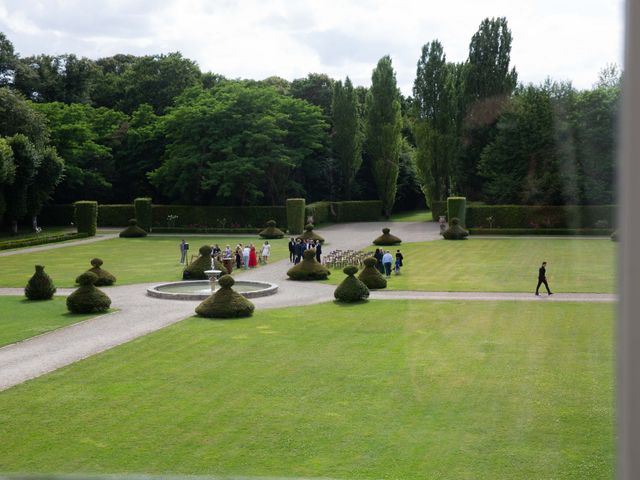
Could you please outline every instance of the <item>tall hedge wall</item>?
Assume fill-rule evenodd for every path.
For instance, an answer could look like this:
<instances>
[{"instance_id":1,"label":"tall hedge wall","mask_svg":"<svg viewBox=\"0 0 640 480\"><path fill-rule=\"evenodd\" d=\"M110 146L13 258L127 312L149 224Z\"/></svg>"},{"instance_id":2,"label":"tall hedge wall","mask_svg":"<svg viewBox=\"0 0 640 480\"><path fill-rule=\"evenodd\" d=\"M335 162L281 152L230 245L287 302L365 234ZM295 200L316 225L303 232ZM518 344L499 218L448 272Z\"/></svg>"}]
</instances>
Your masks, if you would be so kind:
<instances>
[{"instance_id":1,"label":"tall hedge wall","mask_svg":"<svg viewBox=\"0 0 640 480\"><path fill-rule=\"evenodd\" d=\"M152 205L152 227L168 227L168 215L178 215L174 222L174 227L191 227L204 228L208 227L225 228L237 227L242 228L264 227L267 220L275 220L278 226L283 226L287 225L286 207L282 206L227 207L211 206L165 205Z\"/></svg>"},{"instance_id":2,"label":"tall hedge wall","mask_svg":"<svg viewBox=\"0 0 640 480\"><path fill-rule=\"evenodd\" d=\"M126 227L128 224L128 220L135 217L135 210L133 205L98 205L98 226L103 227Z\"/></svg>"},{"instance_id":3,"label":"tall hedge wall","mask_svg":"<svg viewBox=\"0 0 640 480\"><path fill-rule=\"evenodd\" d=\"M322 202L317 202L307 205L305 209L305 222L308 217L313 217L313 223L317 225L330 222L334 222L335 215L333 211L333 202L325 201L320 201Z\"/></svg>"},{"instance_id":4,"label":"tall hedge wall","mask_svg":"<svg viewBox=\"0 0 640 480\"><path fill-rule=\"evenodd\" d=\"M467 207L467 228L489 228L491 223L493 228L560 228L564 229L589 228L608 228L615 226L616 210L615 205L585 206L570 205L562 206L530 206L508 205L472 205ZM488 218L493 217L492 222Z\"/></svg>"},{"instance_id":5,"label":"tall hedge wall","mask_svg":"<svg viewBox=\"0 0 640 480\"><path fill-rule=\"evenodd\" d=\"M151 232L152 228L152 199L147 197L143 197L141 198L136 198L134 201L135 218L136 218L138 226L147 232Z\"/></svg>"},{"instance_id":6,"label":"tall hedge wall","mask_svg":"<svg viewBox=\"0 0 640 480\"><path fill-rule=\"evenodd\" d=\"M75 203L75 223L77 227L77 232L93 236L96 234L97 224L97 201L79 201Z\"/></svg>"},{"instance_id":7,"label":"tall hedge wall","mask_svg":"<svg viewBox=\"0 0 640 480\"><path fill-rule=\"evenodd\" d=\"M313 216L315 224L330 222L334 222L338 223L345 222L372 221L378 221L382 213L382 202L377 200L371 201L355 201L333 202L326 201L313 203L308 205L305 210L305 217Z\"/></svg>"},{"instance_id":8,"label":"tall hedge wall","mask_svg":"<svg viewBox=\"0 0 640 480\"><path fill-rule=\"evenodd\" d=\"M306 218L305 211L306 202L304 198L292 198L286 200L287 227L290 235L297 235L302 233L304 228Z\"/></svg>"},{"instance_id":9,"label":"tall hedge wall","mask_svg":"<svg viewBox=\"0 0 640 480\"><path fill-rule=\"evenodd\" d=\"M449 221L454 218L458 218L461 226L466 227L467 225L466 214L467 206L466 197L449 197L447 200L447 220Z\"/></svg>"}]
</instances>

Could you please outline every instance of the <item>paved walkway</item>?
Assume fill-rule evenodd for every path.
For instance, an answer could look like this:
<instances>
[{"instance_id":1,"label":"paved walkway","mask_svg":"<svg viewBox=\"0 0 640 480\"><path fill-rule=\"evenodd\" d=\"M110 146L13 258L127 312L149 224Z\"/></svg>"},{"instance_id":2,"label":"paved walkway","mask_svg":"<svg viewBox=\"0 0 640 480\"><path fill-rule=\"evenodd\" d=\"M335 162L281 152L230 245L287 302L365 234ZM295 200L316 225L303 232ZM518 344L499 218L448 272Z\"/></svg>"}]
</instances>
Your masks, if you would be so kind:
<instances>
[{"instance_id":1,"label":"paved walkway","mask_svg":"<svg viewBox=\"0 0 640 480\"><path fill-rule=\"evenodd\" d=\"M146 296L146 290L152 283L111 287L104 289L112 299L112 307L118 311L44 334L0 349L0 391L57 369L170 325L190 316L199 302L157 299ZM287 279L286 272L290 266L287 259L254 270L238 272L237 278L268 281L279 285L279 292L272 296L252 299L258 309L305 305L332 301L335 286L308 282L294 282ZM381 233L383 227L390 225L393 233L407 242L440 240L438 225L430 222L411 223L407 222L367 222L363 223L333 225L317 231L326 239L325 250L362 248ZM557 294L550 297L519 293L453 292L372 291L371 299L462 300L484 300L614 302L617 296L609 294ZM45 245L6 253L15 254L57 248L114 238L115 234L60 244ZM0 288L0 295L23 295L23 288ZM58 295L67 295L74 289L59 289Z\"/></svg>"}]
</instances>

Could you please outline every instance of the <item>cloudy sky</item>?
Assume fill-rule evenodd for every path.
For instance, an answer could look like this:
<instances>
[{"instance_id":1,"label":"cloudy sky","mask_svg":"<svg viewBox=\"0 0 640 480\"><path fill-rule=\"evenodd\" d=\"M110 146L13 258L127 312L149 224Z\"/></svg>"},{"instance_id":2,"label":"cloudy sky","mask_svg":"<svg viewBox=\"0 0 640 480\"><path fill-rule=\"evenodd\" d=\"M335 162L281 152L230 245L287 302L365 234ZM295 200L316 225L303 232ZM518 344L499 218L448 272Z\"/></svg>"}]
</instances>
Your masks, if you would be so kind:
<instances>
[{"instance_id":1,"label":"cloudy sky","mask_svg":"<svg viewBox=\"0 0 640 480\"><path fill-rule=\"evenodd\" d=\"M391 54L397 73L398 82L404 94L410 94L417 60L423 44L437 38L442 42L449 61L462 61L466 58L470 39L484 17L506 16L513 35L512 60L522 82L540 82L548 76L557 80L571 80L577 87L588 88L596 81L599 71L609 63L622 64L623 24L623 0L276 0L0 0L0 28L9 38L20 55L73 53L92 58L122 53L149 54L178 51L197 62L203 71L211 71L231 77L260 79L275 75L290 79L302 77L311 72L324 72L335 78L349 77L358 85L369 85L372 67L382 55Z\"/></svg>"}]
</instances>

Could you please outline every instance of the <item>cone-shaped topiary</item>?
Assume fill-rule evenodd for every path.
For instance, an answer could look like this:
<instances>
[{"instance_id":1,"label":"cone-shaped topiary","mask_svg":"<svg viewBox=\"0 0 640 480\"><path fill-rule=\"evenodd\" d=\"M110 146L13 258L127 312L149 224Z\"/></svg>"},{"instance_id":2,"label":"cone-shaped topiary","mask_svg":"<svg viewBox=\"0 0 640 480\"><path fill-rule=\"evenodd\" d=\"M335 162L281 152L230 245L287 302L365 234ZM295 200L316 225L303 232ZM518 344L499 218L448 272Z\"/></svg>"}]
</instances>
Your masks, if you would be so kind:
<instances>
[{"instance_id":1,"label":"cone-shaped topiary","mask_svg":"<svg viewBox=\"0 0 640 480\"><path fill-rule=\"evenodd\" d=\"M135 219L128 220L129 226L118 235L123 238L128 238L143 237L147 236L147 232L137 225L137 220Z\"/></svg>"},{"instance_id":2,"label":"cone-shaped topiary","mask_svg":"<svg viewBox=\"0 0 640 480\"><path fill-rule=\"evenodd\" d=\"M376 245L384 245L386 246L399 244L401 243L401 239L391 234L389 228L383 228L382 230L383 234L375 239L373 242Z\"/></svg>"},{"instance_id":3,"label":"cone-shaped topiary","mask_svg":"<svg viewBox=\"0 0 640 480\"><path fill-rule=\"evenodd\" d=\"M305 231L297 238L300 238L304 240L310 240L319 241L324 244L324 238L314 232L313 233L314 225L312 224L307 224L305 227Z\"/></svg>"},{"instance_id":4,"label":"cone-shaped topiary","mask_svg":"<svg viewBox=\"0 0 640 480\"><path fill-rule=\"evenodd\" d=\"M203 245L199 249L200 256L184 269L183 278L187 279L207 279L207 276L204 272L212 269L211 246L207 245ZM222 276L229 273L222 263L215 259L215 269L220 270Z\"/></svg>"},{"instance_id":5,"label":"cone-shaped topiary","mask_svg":"<svg viewBox=\"0 0 640 480\"><path fill-rule=\"evenodd\" d=\"M444 239L449 240L465 240L469 233L461 226L458 218L452 218L450 222L449 227L442 233Z\"/></svg>"},{"instance_id":6,"label":"cone-shaped topiary","mask_svg":"<svg viewBox=\"0 0 640 480\"><path fill-rule=\"evenodd\" d=\"M305 281L310 280L324 280L329 276L331 272L317 261L315 257L316 252L315 249L306 249L303 254L303 260L298 264L288 270L287 275L293 280L301 280Z\"/></svg>"},{"instance_id":7,"label":"cone-shaped topiary","mask_svg":"<svg viewBox=\"0 0 640 480\"><path fill-rule=\"evenodd\" d=\"M387 281L376 267L377 263L377 259L372 256L364 259L364 268L358 277L358 279L364 283L369 289L382 289L387 287Z\"/></svg>"},{"instance_id":8,"label":"cone-shaped topiary","mask_svg":"<svg viewBox=\"0 0 640 480\"><path fill-rule=\"evenodd\" d=\"M87 271L93 273L98 277L96 282L94 284L97 286L108 286L113 285L116 281L116 277L109 272L101 268L103 264L103 260L99 258L95 258L90 261L92 268ZM80 283L78 276L75 281L76 283Z\"/></svg>"},{"instance_id":9,"label":"cone-shaped topiary","mask_svg":"<svg viewBox=\"0 0 640 480\"><path fill-rule=\"evenodd\" d=\"M273 219L266 222L266 228L260 232L259 231L259 236L266 239L276 239L283 238L285 233L276 227L276 223Z\"/></svg>"},{"instance_id":10,"label":"cone-shaped topiary","mask_svg":"<svg viewBox=\"0 0 640 480\"><path fill-rule=\"evenodd\" d=\"M46 300L51 299L56 291L56 288L48 274L44 272L44 266L40 265L35 265L35 272L28 282L25 288L25 296L30 300Z\"/></svg>"},{"instance_id":11,"label":"cone-shaped topiary","mask_svg":"<svg viewBox=\"0 0 640 480\"><path fill-rule=\"evenodd\" d=\"M369 289L364 283L354 276L358 271L358 267L351 265L344 268L343 271L347 276L336 289L334 292L334 296L338 301L345 302L357 302L369 298Z\"/></svg>"},{"instance_id":12,"label":"cone-shaped topiary","mask_svg":"<svg viewBox=\"0 0 640 480\"><path fill-rule=\"evenodd\" d=\"M85 313L102 312L108 310L111 304L111 299L103 292L95 287L95 283L98 277L93 272L85 272L77 278L80 285L78 289L68 296L66 302L68 310L73 313Z\"/></svg>"},{"instance_id":13,"label":"cone-shaped topiary","mask_svg":"<svg viewBox=\"0 0 640 480\"><path fill-rule=\"evenodd\" d=\"M195 310L196 314L203 317L212 318L229 318L246 317L251 316L255 308L254 304L237 292L231 288L236 281L229 274L219 279L219 290L202 302Z\"/></svg>"}]
</instances>

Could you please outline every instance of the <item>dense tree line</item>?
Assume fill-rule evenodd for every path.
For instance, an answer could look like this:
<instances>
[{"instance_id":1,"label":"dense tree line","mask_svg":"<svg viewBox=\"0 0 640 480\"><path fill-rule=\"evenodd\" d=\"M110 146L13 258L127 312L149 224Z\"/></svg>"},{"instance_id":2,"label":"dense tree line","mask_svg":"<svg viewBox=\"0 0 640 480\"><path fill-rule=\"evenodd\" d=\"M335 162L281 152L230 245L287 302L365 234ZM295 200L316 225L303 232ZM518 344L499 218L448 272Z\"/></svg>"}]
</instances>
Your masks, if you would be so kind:
<instances>
[{"instance_id":1,"label":"dense tree line","mask_svg":"<svg viewBox=\"0 0 640 480\"><path fill-rule=\"evenodd\" d=\"M261 81L236 80L200 70L197 64L178 53L142 56L120 55L93 60L72 55L19 57L10 41L0 32L0 211L12 220L37 213L38 207L53 191L53 201L63 203L94 198L102 202L128 202L137 195L149 195L162 202L229 205L281 204L287 196L305 196L308 200L381 198L386 213L444 199L454 193L490 203L611 203L613 199L615 124L620 92L620 72L609 69L592 89L578 91L568 83L546 82L540 85L518 85L516 69L510 64L512 37L505 18L484 19L470 41L468 58L463 63L448 62L443 45L436 38L424 45L419 56L412 97L401 96L390 56L382 57L373 71L370 88L354 87L349 78L337 79L316 72L290 82L275 76ZM63 172L46 186L43 172L64 168Z\"/></svg>"}]
</instances>

